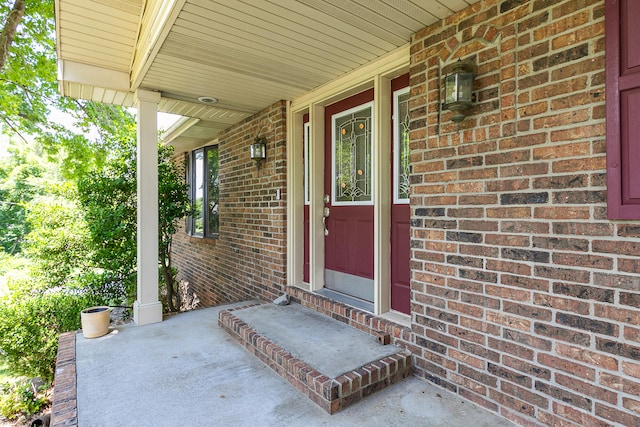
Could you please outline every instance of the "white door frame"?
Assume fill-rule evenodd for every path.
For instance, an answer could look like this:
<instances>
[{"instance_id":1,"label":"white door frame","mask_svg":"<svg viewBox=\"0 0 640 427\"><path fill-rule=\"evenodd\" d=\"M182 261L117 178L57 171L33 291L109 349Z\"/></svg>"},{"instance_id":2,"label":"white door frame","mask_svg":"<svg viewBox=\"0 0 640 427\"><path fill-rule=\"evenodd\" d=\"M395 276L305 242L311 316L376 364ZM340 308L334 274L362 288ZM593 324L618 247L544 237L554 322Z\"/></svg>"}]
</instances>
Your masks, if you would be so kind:
<instances>
[{"instance_id":1,"label":"white door frame","mask_svg":"<svg viewBox=\"0 0 640 427\"><path fill-rule=\"evenodd\" d=\"M408 72L410 56L408 44L391 53L289 103L287 115L287 284L316 292L324 287L324 229L322 222L324 187L324 106L374 87L374 192L374 314L381 314L390 310L390 218L392 190L391 179L391 146L389 139L391 135L391 79ZM310 132L310 208L310 228L309 232L310 248L310 260L309 283L303 282L304 246L304 169L303 156L304 114L309 114Z\"/></svg>"}]
</instances>

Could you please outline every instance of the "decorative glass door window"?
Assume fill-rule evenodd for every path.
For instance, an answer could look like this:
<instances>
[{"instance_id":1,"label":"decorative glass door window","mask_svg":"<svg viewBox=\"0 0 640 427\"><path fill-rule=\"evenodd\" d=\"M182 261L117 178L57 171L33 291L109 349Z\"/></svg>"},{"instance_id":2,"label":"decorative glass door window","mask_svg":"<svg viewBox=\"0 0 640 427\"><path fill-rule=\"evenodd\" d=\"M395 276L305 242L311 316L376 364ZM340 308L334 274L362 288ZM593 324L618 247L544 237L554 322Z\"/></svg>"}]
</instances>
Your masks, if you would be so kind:
<instances>
[{"instance_id":1,"label":"decorative glass door window","mask_svg":"<svg viewBox=\"0 0 640 427\"><path fill-rule=\"evenodd\" d=\"M373 122L373 103L368 103L332 116L333 140L333 174L334 180L332 200L334 205L373 204L373 132L372 128Z\"/></svg>"},{"instance_id":2,"label":"decorative glass door window","mask_svg":"<svg viewBox=\"0 0 640 427\"><path fill-rule=\"evenodd\" d=\"M410 191L410 160L409 137L409 88L405 88L394 92L394 110L393 114L394 140L394 203L409 203Z\"/></svg>"}]
</instances>

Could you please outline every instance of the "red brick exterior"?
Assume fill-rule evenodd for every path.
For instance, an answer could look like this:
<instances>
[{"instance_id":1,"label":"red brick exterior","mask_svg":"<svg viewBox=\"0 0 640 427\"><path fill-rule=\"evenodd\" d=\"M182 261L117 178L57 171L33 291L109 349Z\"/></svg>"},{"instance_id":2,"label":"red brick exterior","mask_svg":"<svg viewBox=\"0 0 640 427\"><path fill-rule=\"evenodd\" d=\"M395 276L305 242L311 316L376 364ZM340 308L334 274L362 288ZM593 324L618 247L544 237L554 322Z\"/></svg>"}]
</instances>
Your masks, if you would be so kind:
<instances>
[{"instance_id":1,"label":"red brick exterior","mask_svg":"<svg viewBox=\"0 0 640 427\"><path fill-rule=\"evenodd\" d=\"M515 1L484 0L416 34L411 46L412 180L412 322L418 374L522 425L602 426L610 423L640 426L640 224L607 220L605 175L604 0L547 0ZM458 132L448 113L439 114L441 68L460 58L472 58L479 68L475 86L478 102Z\"/></svg>"},{"instance_id":2,"label":"red brick exterior","mask_svg":"<svg viewBox=\"0 0 640 427\"><path fill-rule=\"evenodd\" d=\"M51 427L74 427L78 425L77 397L76 362L76 332L67 332L60 335L58 341L58 348L56 361L55 384L52 400L51 417L50 423Z\"/></svg>"},{"instance_id":3,"label":"red brick exterior","mask_svg":"<svg viewBox=\"0 0 640 427\"><path fill-rule=\"evenodd\" d=\"M520 424L577 426L640 425L640 224L606 219L604 0L483 0L417 33L411 43L412 267L412 328L393 340L413 352L418 375ZM269 300L286 290L285 199L275 200L276 189L285 190L285 106L280 102L220 136L221 232L219 240L190 238L182 232L175 237L174 259L182 277L188 281L204 305L255 298ZM473 59L479 69L474 88L478 102L458 130L447 112L440 113L442 69L458 59ZM248 144L265 125L269 130L268 160L259 171L248 157ZM345 315L323 303L317 307L338 318ZM307 293L299 291L298 299L304 301Z\"/></svg>"},{"instance_id":4,"label":"red brick exterior","mask_svg":"<svg viewBox=\"0 0 640 427\"><path fill-rule=\"evenodd\" d=\"M285 284L286 262L286 108L285 102L279 102L222 133L219 137L219 195L220 235L219 239L206 239L187 236L183 228L175 235L172 251L174 264L179 270L178 278L188 281L191 290L199 298L201 306L209 306L227 302L255 299L272 300L281 294ZM267 159L258 167L249 155L249 146L258 134L267 138ZM279 201L275 195L278 189L282 193Z\"/></svg>"}]
</instances>

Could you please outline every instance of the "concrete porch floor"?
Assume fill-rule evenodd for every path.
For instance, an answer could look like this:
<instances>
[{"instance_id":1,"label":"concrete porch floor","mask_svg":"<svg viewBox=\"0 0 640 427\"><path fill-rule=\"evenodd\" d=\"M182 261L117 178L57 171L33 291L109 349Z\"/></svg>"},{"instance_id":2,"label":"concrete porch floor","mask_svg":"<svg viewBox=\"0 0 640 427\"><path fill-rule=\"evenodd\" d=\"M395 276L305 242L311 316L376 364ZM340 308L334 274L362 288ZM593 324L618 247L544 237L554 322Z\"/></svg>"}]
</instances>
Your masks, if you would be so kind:
<instances>
[{"instance_id":1,"label":"concrete porch floor","mask_svg":"<svg viewBox=\"0 0 640 427\"><path fill-rule=\"evenodd\" d=\"M326 413L247 351L217 326L218 313L232 305L192 311L170 317L161 323L140 327L130 324L116 327L105 337L85 340L79 332L75 339L77 386L77 413L79 426L192 426L201 425L234 426L400 426L513 426L510 422L427 382L411 377L384 389L333 415Z\"/></svg>"}]
</instances>

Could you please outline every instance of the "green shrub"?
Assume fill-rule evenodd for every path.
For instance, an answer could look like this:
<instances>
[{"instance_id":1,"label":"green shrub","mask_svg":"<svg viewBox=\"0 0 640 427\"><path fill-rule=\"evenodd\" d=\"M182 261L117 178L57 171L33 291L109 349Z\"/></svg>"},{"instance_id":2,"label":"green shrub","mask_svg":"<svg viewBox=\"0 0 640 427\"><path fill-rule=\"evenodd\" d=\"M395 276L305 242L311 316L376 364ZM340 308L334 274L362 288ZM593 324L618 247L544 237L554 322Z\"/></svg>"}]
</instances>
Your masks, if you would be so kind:
<instances>
[{"instance_id":1,"label":"green shrub","mask_svg":"<svg viewBox=\"0 0 640 427\"><path fill-rule=\"evenodd\" d=\"M91 268L90 260L91 256L91 251L88 244L89 236L88 227L84 220L82 212L74 201L58 196L40 197L30 204L27 219L32 230L25 238L23 244L24 252L33 262L33 270L31 274L38 282L46 287L55 287L65 285Z\"/></svg>"},{"instance_id":2,"label":"green shrub","mask_svg":"<svg viewBox=\"0 0 640 427\"><path fill-rule=\"evenodd\" d=\"M10 271L13 275L17 272L23 275L27 274L22 274L26 269L27 271L30 264L30 260L25 257L17 255L10 255L6 253L0 247L0 276L7 275Z\"/></svg>"},{"instance_id":3,"label":"green shrub","mask_svg":"<svg viewBox=\"0 0 640 427\"><path fill-rule=\"evenodd\" d=\"M85 308L96 305L101 305L105 303L105 298L100 294L77 290L68 290L49 291L30 294L16 292L0 300L0 351L4 354L10 371L15 374L31 377L40 377L44 380L49 382L53 380L58 342L58 334L80 329L80 311Z\"/></svg>"},{"instance_id":4,"label":"green shrub","mask_svg":"<svg viewBox=\"0 0 640 427\"><path fill-rule=\"evenodd\" d=\"M0 396L0 415L9 420L13 420L17 419L21 416L27 417L38 412L49 403L48 398L40 391L36 389L30 380L23 380L14 384L4 383L0 385L2 392Z\"/></svg>"}]
</instances>

